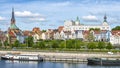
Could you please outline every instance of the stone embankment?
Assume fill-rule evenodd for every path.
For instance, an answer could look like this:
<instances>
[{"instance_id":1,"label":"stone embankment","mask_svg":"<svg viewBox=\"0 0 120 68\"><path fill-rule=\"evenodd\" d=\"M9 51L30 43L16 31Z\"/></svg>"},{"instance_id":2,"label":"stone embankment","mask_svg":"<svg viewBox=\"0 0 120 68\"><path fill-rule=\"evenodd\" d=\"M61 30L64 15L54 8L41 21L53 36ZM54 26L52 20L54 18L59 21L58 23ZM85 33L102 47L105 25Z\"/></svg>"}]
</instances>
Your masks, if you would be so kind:
<instances>
[{"instance_id":1,"label":"stone embankment","mask_svg":"<svg viewBox=\"0 0 120 68\"><path fill-rule=\"evenodd\" d=\"M9 53L16 54L25 54L23 55L30 54L34 54L38 55L38 54L42 56L44 59L44 60L51 61L70 61L81 62L79 61L84 62L88 61L87 60L87 58L96 57L103 57L101 58L105 57L103 58L107 57L110 58L108 57L113 58L120 58L120 54L115 54L111 55L106 53L95 53L97 54L93 53L67 53L53 52L33 52L19 51L0 51L0 54L1 56Z\"/></svg>"}]
</instances>

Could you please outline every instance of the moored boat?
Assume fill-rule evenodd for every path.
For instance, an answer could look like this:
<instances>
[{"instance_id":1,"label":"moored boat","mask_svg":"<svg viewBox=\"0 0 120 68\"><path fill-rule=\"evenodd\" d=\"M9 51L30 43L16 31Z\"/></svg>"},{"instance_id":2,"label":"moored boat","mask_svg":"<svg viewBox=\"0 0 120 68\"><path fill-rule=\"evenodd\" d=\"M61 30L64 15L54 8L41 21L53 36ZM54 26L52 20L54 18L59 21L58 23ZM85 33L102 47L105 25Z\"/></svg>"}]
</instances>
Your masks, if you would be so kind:
<instances>
[{"instance_id":1,"label":"moored boat","mask_svg":"<svg viewBox=\"0 0 120 68\"><path fill-rule=\"evenodd\" d=\"M120 59L116 58L90 58L86 59L88 60L88 65L120 65Z\"/></svg>"},{"instance_id":2,"label":"moored boat","mask_svg":"<svg viewBox=\"0 0 120 68\"><path fill-rule=\"evenodd\" d=\"M42 57L39 55L16 55L8 54L3 56L2 55L1 59L6 60L14 60L27 61L43 61L43 57Z\"/></svg>"}]
</instances>

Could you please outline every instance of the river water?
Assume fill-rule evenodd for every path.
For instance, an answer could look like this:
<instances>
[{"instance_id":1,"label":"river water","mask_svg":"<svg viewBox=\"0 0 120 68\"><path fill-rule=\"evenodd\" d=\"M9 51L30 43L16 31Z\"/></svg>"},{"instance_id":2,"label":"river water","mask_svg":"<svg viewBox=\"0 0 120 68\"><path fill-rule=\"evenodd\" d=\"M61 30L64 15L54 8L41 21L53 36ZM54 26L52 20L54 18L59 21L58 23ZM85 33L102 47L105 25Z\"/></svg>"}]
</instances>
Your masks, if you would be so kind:
<instances>
[{"instance_id":1,"label":"river water","mask_svg":"<svg viewBox=\"0 0 120 68\"><path fill-rule=\"evenodd\" d=\"M11 61L5 60L7 61L3 60L0 60L0 68L120 68L120 66L98 66L100 65L96 66L91 66L86 64L88 63L79 63L65 62L53 62L49 61L39 62L34 61L30 62L31 61L27 62L29 61Z\"/></svg>"}]
</instances>

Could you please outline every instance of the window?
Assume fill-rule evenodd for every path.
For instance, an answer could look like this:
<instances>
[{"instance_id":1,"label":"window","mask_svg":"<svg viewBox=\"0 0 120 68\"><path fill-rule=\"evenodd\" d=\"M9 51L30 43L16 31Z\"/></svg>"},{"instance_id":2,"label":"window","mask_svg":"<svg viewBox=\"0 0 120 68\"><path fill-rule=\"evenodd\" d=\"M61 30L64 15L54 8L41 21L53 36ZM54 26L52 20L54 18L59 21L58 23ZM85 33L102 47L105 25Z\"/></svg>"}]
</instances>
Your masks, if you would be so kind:
<instances>
[{"instance_id":1,"label":"window","mask_svg":"<svg viewBox=\"0 0 120 68\"><path fill-rule=\"evenodd\" d=\"M102 27L102 29L105 29L105 27Z\"/></svg>"}]
</instances>

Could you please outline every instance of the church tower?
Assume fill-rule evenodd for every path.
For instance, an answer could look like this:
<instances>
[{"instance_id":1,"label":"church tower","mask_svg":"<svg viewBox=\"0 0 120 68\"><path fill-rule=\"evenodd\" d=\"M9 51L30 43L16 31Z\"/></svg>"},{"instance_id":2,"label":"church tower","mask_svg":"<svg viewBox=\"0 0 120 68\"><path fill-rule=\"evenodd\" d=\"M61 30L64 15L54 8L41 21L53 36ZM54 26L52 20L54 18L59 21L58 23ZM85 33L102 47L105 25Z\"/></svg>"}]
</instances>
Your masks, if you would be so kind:
<instances>
[{"instance_id":1,"label":"church tower","mask_svg":"<svg viewBox=\"0 0 120 68\"><path fill-rule=\"evenodd\" d=\"M14 8L12 8L12 15L11 20L11 24L15 24L15 19L14 12Z\"/></svg>"},{"instance_id":2,"label":"church tower","mask_svg":"<svg viewBox=\"0 0 120 68\"><path fill-rule=\"evenodd\" d=\"M12 8L12 13L11 22L10 29L20 29L16 26L14 13L14 8Z\"/></svg>"},{"instance_id":3,"label":"church tower","mask_svg":"<svg viewBox=\"0 0 120 68\"><path fill-rule=\"evenodd\" d=\"M106 14L105 14L103 23L101 24L105 26L109 24L107 22L107 18Z\"/></svg>"},{"instance_id":4,"label":"church tower","mask_svg":"<svg viewBox=\"0 0 120 68\"><path fill-rule=\"evenodd\" d=\"M16 25L14 12L14 8L12 8L11 20L10 24L10 28L8 30L8 39L10 44L15 44L13 43L17 40L21 43L25 42L24 41L23 33L22 32Z\"/></svg>"},{"instance_id":5,"label":"church tower","mask_svg":"<svg viewBox=\"0 0 120 68\"><path fill-rule=\"evenodd\" d=\"M75 25L80 25L80 22L79 17L77 17L75 23Z\"/></svg>"}]
</instances>

